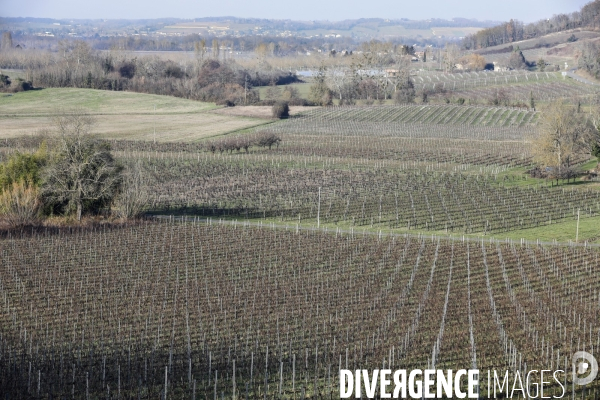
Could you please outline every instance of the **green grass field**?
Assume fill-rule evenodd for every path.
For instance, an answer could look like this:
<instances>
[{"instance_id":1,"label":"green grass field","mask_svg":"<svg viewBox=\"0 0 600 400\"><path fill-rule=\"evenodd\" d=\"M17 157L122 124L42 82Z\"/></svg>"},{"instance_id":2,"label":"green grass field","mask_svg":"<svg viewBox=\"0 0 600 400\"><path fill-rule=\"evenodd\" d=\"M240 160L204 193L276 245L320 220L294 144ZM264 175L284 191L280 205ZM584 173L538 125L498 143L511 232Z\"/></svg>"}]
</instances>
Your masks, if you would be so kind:
<instances>
[{"instance_id":1,"label":"green grass field","mask_svg":"<svg viewBox=\"0 0 600 400\"><path fill-rule=\"evenodd\" d=\"M0 97L0 107L2 111L0 116L4 117L14 115L20 116L29 115L44 116L53 114L61 108L69 108L80 107L90 114L153 114L155 105L157 114L196 113L216 108L216 104L200 102L173 97L129 92L96 90L92 89L58 88L44 89L17 93L12 96Z\"/></svg>"},{"instance_id":2,"label":"green grass field","mask_svg":"<svg viewBox=\"0 0 600 400\"><path fill-rule=\"evenodd\" d=\"M530 242L538 241L547 243L555 241L561 243L575 242L577 235L577 219L575 215L572 220L544 225L534 228L517 230L490 235L476 234L463 234L455 232L399 229L391 229L383 227L353 226L347 223L320 223L321 228L333 231L340 230L346 232L353 231L357 233L364 232L388 234L400 234L446 236L459 238L464 237L503 240L507 239L515 241L523 240ZM578 238L578 243L586 243L600 244L600 216L588 217L581 213ZM267 225L295 227L310 229L317 227L317 220L298 224L290 221L282 221L277 218L270 218L262 219L258 218L247 220L253 223ZM245 219L221 217L216 219L243 221Z\"/></svg>"},{"instance_id":3,"label":"green grass field","mask_svg":"<svg viewBox=\"0 0 600 400\"><path fill-rule=\"evenodd\" d=\"M103 137L115 139L153 140L156 130L156 141L195 141L261 125L270 121L265 119L216 113L209 112L220 107L212 103L206 103L174 97L127 92L104 91L88 89L52 88L18 93L11 96L0 96L0 138L14 137L22 135L33 134L52 125L52 116L64 110L79 109L94 116L96 120L94 131Z\"/></svg>"},{"instance_id":4,"label":"green grass field","mask_svg":"<svg viewBox=\"0 0 600 400\"><path fill-rule=\"evenodd\" d=\"M323 223L319 225L320 228L335 231L363 233L362 232L389 234L399 234L445 236L459 238L463 237L488 239L520 241L522 239L528 242L540 241L545 243L554 242L562 243L575 242L577 235L577 220L576 216L571 220L539 226L535 228L516 230L492 235L474 234L463 234L455 232L399 229L391 229L383 227L353 226L347 223ZM582 212L579 225L578 243L600 244L600 216L586 217ZM268 218L244 219L229 217L217 217L212 220L237 221L241 222L246 221L255 224L268 226L272 225L280 227L308 229L318 228L316 220L303 222L299 224L291 221L282 221L277 218ZM186 212L176 212L172 215L186 216ZM161 213L148 213L161 215Z\"/></svg>"},{"instance_id":5,"label":"green grass field","mask_svg":"<svg viewBox=\"0 0 600 400\"><path fill-rule=\"evenodd\" d=\"M524 239L528 241L532 241L539 240L543 242L550 242L554 241L563 242L575 241L577 236L577 219L575 215L572 220L546 225L535 228L512 231L492 236L497 239L508 238L514 240ZM578 242L600 243L600 217L587 217L584 216L580 217Z\"/></svg>"}]
</instances>

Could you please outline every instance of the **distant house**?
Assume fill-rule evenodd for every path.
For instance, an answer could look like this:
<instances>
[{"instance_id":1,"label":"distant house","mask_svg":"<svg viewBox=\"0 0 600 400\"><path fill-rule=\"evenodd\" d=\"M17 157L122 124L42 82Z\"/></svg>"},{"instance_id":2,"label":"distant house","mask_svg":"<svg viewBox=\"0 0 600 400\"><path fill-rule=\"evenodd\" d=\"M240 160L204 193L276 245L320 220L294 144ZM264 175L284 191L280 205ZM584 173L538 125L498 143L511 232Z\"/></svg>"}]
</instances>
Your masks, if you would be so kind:
<instances>
[{"instance_id":1,"label":"distant house","mask_svg":"<svg viewBox=\"0 0 600 400\"><path fill-rule=\"evenodd\" d=\"M494 67L494 71L501 72L510 71L511 69L509 67L503 66L499 64L497 63L499 62L494 61L493 63Z\"/></svg>"}]
</instances>

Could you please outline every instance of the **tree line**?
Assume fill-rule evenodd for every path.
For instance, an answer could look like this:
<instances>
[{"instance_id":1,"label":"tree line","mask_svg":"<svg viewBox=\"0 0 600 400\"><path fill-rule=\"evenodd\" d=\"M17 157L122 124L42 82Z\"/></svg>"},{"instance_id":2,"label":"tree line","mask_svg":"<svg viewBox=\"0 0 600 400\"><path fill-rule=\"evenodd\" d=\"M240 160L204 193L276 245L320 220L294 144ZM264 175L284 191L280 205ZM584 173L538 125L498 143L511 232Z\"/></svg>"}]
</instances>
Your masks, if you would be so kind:
<instances>
[{"instance_id":1,"label":"tree line","mask_svg":"<svg viewBox=\"0 0 600 400\"><path fill-rule=\"evenodd\" d=\"M600 0L595 0L583 6L581 10L568 14L560 14L529 24L525 24L521 21L510 19L512 20L494 27L488 28L467 36L463 41L463 47L468 50L474 50L506 44L518 41L540 37L551 33L560 32L571 29L582 28L589 28L594 29L600 26Z\"/></svg>"},{"instance_id":2,"label":"tree line","mask_svg":"<svg viewBox=\"0 0 600 400\"><path fill-rule=\"evenodd\" d=\"M414 102L418 95L423 103L427 103L430 95L440 93L441 88L424 90L417 93L415 86L410 74L413 63L412 59L415 54L415 47L407 45L397 45L387 42L372 41L361 43L360 51L351 55L339 57L325 66L323 63L313 76L308 100L314 104L325 105L332 104L333 99L337 99L339 105L355 105L357 100L363 100L366 105L391 99L400 104ZM419 63L431 59L440 59L445 72L452 72L456 70L457 63L461 63L463 70L474 71L480 71L494 66L487 63L483 56L476 54L462 56L459 47L454 44L448 44L443 52L435 52L428 48L424 51Z\"/></svg>"},{"instance_id":3,"label":"tree line","mask_svg":"<svg viewBox=\"0 0 600 400\"><path fill-rule=\"evenodd\" d=\"M0 68L21 68L27 70L28 80L36 87L71 87L121 91L121 90L173 96L223 104L251 104L260 101L257 91L252 89L256 86L278 85L296 82L298 78L293 73L272 68L266 61L262 62L255 68L244 68L232 60L220 60L218 52L214 54L199 52L194 59L177 62L160 58L156 56L132 57L122 52L100 52L93 49L86 41L66 41L59 42L59 47L57 53L13 50L0 54Z\"/></svg>"},{"instance_id":4,"label":"tree line","mask_svg":"<svg viewBox=\"0 0 600 400\"><path fill-rule=\"evenodd\" d=\"M578 60L578 67L584 70L596 78L600 78L600 47L597 42L588 41L583 43L580 47L580 52Z\"/></svg>"}]
</instances>

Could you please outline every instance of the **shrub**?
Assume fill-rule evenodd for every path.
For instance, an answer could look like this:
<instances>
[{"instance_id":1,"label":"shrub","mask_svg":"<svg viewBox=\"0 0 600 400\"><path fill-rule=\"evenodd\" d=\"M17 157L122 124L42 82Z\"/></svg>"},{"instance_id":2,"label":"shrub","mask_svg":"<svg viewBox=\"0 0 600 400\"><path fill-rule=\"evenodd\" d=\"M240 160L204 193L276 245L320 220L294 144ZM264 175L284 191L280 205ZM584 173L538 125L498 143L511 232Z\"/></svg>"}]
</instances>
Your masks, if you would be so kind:
<instances>
[{"instance_id":1,"label":"shrub","mask_svg":"<svg viewBox=\"0 0 600 400\"><path fill-rule=\"evenodd\" d=\"M39 220L39 216L42 203L40 199L39 188L21 181L15 182L0 193L0 213L4 221L12 227L28 225L34 224Z\"/></svg>"},{"instance_id":2,"label":"shrub","mask_svg":"<svg viewBox=\"0 0 600 400\"><path fill-rule=\"evenodd\" d=\"M101 67L104 73L107 74L113 71L114 71L114 67L113 62L111 57L106 57L101 60Z\"/></svg>"},{"instance_id":3,"label":"shrub","mask_svg":"<svg viewBox=\"0 0 600 400\"><path fill-rule=\"evenodd\" d=\"M272 117L276 119L284 119L289 117L289 106L287 102L278 102L273 105L272 110Z\"/></svg>"},{"instance_id":4,"label":"shrub","mask_svg":"<svg viewBox=\"0 0 600 400\"><path fill-rule=\"evenodd\" d=\"M282 93L280 88L274 85L270 85L266 90L264 96L266 100L277 100L281 97Z\"/></svg>"},{"instance_id":5,"label":"shrub","mask_svg":"<svg viewBox=\"0 0 600 400\"><path fill-rule=\"evenodd\" d=\"M274 106L277 101L273 100L260 100L262 101L255 102L254 105L259 106Z\"/></svg>"},{"instance_id":6,"label":"shrub","mask_svg":"<svg viewBox=\"0 0 600 400\"><path fill-rule=\"evenodd\" d=\"M307 106L312 105L308 100L301 98L296 98L292 99L287 103L291 106Z\"/></svg>"},{"instance_id":7,"label":"shrub","mask_svg":"<svg viewBox=\"0 0 600 400\"><path fill-rule=\"evenodd\" d=\"M320 97L320 102L316 104L320 104L322 106L329 106L333 104L333 100L332 93L331 91L325 91L321 98Z\"/></svg>"},{"instance_id":8,"label":"shrub","mask_svg":"<svg viewBox=\"0 0 600 400\"><path fill-rule=\"evenodd\" d=\"M16 92L21 92L26 91L34 89L33 88L32 82L23 80L21 79L17 79L17 80L13 85L13 91Z\"/></svg>"},{"instance_id":9,"label":"shrub","mask_svg":"<svg viewBox=\"0 0 600 400\"><path fill-rule=\"evenodd\" d=\"M42 143L39 150L33 154L24 154L18 152L11 156L6 163L0 165L0 191L11 188L14 183L23 183L28 186L39 186L41 183L41 171L47 160L46 146Z\"/></svg>"},{"instance_id":10,"label":"shrub","mask_svg":"<svg viewBox=\"0 0 600 400\"><path fill-rule=\"evenodd\" d=\"M299 97L299 90L292 86L286 86L283 91L281 95L281 96L285 101L289 101L300 98Z\"/></svg>"},{"instance_id":11,"label":"shrub","mask_svg":"<svg viewBox=\"0 0 600 400\"><path fill-rule=\"evenodd\" d=\"M217 150L222 153L226 151L230 152L243 150L247 153L249 152L249 148L255 145L268 146L270 142L271 145L277 143L281 140L277 137L274 139L267 138L268 134L260 134L256 135L242 135L226 137L209 142L203 147L214 154Z\"/></svg>"},{"instance_id":12,"label":"shrub","mask_svg":"<svg viewBox=\"0 0 600 400\"><path fill-rule=\"evenodd\" d=\"M513 69L525 69L527 66L527 62L521 50L517 49L516 51L512 53L508 61L508 66Z\"/></svg>"},{"instance_id":13,"label":"shrub","mask_svg":"<svg viewBox=\"0 0 600 400\"><path fill-rule=\"evenodd\" d=\"M327 106L332 104L332 93L326 83L325 78L326 71L325 67L321 66L318 71L318 72L314 78L314 81L310 88L309 96L309 100L315 104L323 106Z\"/></svg>"},{"instance_id":14,"label":"shrub","mask_svg":"<svg viewBox=\"0 0 600 400\"><path fill-rule=\"evenodd\" d=\"M545 72L546 64L545 60L541 58L537 61L537 63L536 64L540 72Z\"/></svg>"},{"instance_id":15,"label":"shrub","mask_svg":"<svg viewBox=\"0 0 600 400\"><path fill-rule=\"evenodd\" d=\"M408 87L397 90L394 95L394 101L398 104L414 103L415 97L416 96L414 88L413 88Z\"/></svg>"},{"instance_id":16,"label":"shrub","mask_svg":"<svg viewBox=\"0 0 600 400\"><path fill-rule=\"evenodd\" d=\"M136 66L134 62L132 61L125 61L119 66L118 70L119 74L121 77L130 79L134 77L135 75L136 70Z\"/></svg>"},{"instance_id":17,"label":"shrub","mask_svg":"<svg viewBox=\"0 0 600 400\"><path fill-rule=\"evenodd\" d=\"M280 137L273 133L268 132L264 132L257 135L256 142L257 145L263 147L268 147L270 150L274 144L278 146L281 141Z\"/></svg>"},{"instance_id":18,"label":"shrub","mask_svg":"<svg viewBox=\"0 0 600 400\"><path fill-rule=\"evenodd\" d=\"M114 214L121 218L126 219L137 218L142 215L150 200L150 192L145 177L145 172L141 163L130 166L123 175L123 181L119 193L116 197L114 203Z\"/></svg>"},{"instance_id":19,"label":"shrub","mask_svg":"<svg viewBox=\"0 0 600 400\"><path fill-rule=\"evenodd\" d=\"M10 86L11 85L11 81L9 77L9 76L1 74L0 75L0 88L6 88Z\"/></svg>"},{"instance_id":20,"label":"shrub","mask_svg":"<svg viewBox=\"0 0 600 400\"><path fill-rule=\"evenodd\" d=\"M177 65L173 64L170 64L166 67L165 72L165 76L167 77L171 77L179 79L183 78L185 75L184 70L183 72L182 68Z\"/></svg>"},{"instance_id":21,"label":"shrub","mask_svg":"<svg viewBox=\"0 0 600 400\"><path fill-rule=\"evenodd\" d=\"M103 208L111 205L115 196L119 193L122 180L122 167L115 160L107 143L102 142L91 135L90 130L94 120L79 110L61 114L55 118L55 124L57 128L57 135L55 139L55 152L52 163L43 170L43 196L45 204L55 212L66 214L74 211L79 222L85 212L96 213Z\"/></svg>"},{"instance_id":22,"label":"shrub","mask_svg":"<svg viewBox=\"0 0 600 400\"><path fill-rule=\"evenodd\" d=\"M43 142L39 150L33 154L14 153L5 163L0 165L0 213L4 222L13 227L32 224L38 221L42 204L40 196L39 187L41 184L41 171L47 160L46 146Z\"/></svg>"},{"instance_id":23,"label":"shrub","mask_svg":"<svg viewBox=\"0 0 600 400\"><path fill-rule=\"evenodd\" d=\"M599 163L600 163L600 144L598 143L596 143L592 145L592 155L597 158Z\"/></svg>"},{"instance_id":24,"label":"shrub","mask_svg":"<svg viewBox=\"0 0 600 400\"><path fill-rule=\"evenodd\" d=\"M501 89L495 90L493 92L493 97L487 102L491 105L496 106L508 106L510 102L510 100L507 92L502 88Z\"/></svg>"}]
</instances>

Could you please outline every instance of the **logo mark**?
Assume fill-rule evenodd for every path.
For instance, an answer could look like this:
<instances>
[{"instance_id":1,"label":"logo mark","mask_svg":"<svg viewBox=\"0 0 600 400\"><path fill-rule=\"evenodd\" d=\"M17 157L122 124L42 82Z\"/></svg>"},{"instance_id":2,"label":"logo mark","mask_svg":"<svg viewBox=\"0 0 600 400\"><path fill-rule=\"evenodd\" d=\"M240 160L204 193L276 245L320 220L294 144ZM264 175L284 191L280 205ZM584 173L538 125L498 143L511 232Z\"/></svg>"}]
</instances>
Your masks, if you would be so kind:
<instances>
[{"instance_id":1,"label":"logo mark","mask_svg":"<svg viewBox=\"0 0 600 400\"><path fill-rule=\"evenodd\" d=\"M577 385L583 386L588 384L592 382L597 377L598 373L598 365L597 361L593 355L587 352L583 351L579 351L574 354L572 359L573 371L573 383ZM583 377L579 377L579 375L583 375L589 372L587 376Z\"/></svg>"}]
</instances>

